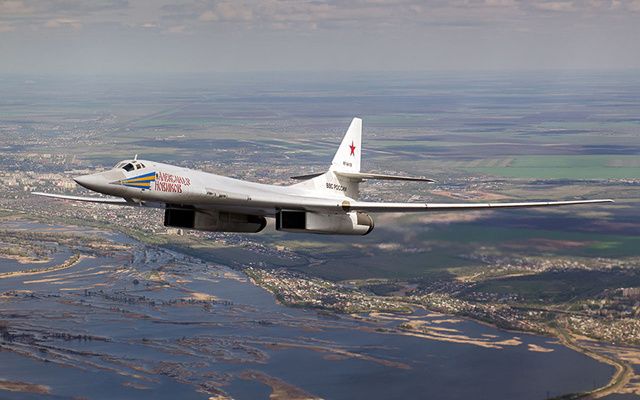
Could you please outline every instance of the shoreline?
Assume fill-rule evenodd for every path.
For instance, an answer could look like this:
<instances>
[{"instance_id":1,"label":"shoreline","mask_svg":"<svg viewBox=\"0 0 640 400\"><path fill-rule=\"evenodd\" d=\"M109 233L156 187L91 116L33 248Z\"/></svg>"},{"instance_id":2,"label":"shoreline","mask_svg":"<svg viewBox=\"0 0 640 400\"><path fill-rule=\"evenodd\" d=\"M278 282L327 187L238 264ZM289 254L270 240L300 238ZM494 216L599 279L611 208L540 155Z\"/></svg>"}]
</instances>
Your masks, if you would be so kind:
<instances>
[{"instance_id":1,"label":"shoreline","mask_svg":"<svg viewBox=\"0 0 640 400\"><path fill-rule=\"evenodd\" d=\"M581 346L573 340L573 335L563 327L558 326L552 329L554 329L561 344L566 347L585 355L599 362L613 366L615 371L608 384L604 386L594 389L588 392L580 393L574 395L569 399L584 399L591 398L595 399L604 397L615 393L619 393L619 390L626 386L635 374L633 368L628 364L623 361L612 358Z\"/></svg>"},{"instance_id":2,"label":"shoreline","mask_svg":"<svg viewBox=\"0 0 640 400\"><path fill-rule=\"evenodd\" d=\"M41 274L51 272L55 272L70 268L76 265L87 257L87 256L77 253L66 260L61 264L45 268L39 269L35 268L31 269L14 271L0 273L0 279L4 279L11 278Z\"/></svg>"}]
</instances>

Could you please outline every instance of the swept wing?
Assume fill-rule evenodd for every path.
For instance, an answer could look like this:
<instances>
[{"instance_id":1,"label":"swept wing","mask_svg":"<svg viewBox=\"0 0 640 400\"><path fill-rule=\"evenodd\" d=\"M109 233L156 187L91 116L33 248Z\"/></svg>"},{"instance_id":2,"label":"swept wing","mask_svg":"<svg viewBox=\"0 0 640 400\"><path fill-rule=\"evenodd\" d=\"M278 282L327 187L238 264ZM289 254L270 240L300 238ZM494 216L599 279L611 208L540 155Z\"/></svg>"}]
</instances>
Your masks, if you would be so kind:
<instances>
[{"instance_id":1,"label":"swept wing","mask_svg":"<svg viewBox=\"0 0 640 400\"><path fill-rule=\"evenodd\" d=\"M477 203L394 203L336 200L299 196L278 196L280 199L256 198L251 202L245 203L245 207L249 208L257 206L273 208L274 212L278 209L297 209L311 211L327 211L331 212L346 211L358 211L382 213L389 212L422 212L445 211L459 211L485 209L518 208L527 208L557 206L602 203L610 203L614 200L608 199L532 202ZM73 196L36 192L32 193L36 195L66 200L115 205L151 205L114 197L105 198ZM211 203L191 204L197 208L215 208L215 204ZM238 208L243 208L240 204Z\"/></svg>"},{"instance_id":2,"label":"swept wing","mask_svg":"<svg viewBox=\"0 0 640 400\"><path fill-rule=\"evenodd\" d=\"M137 203L129 202L123 198L111 197L106 198L90 197L77 196L54 194L50 193L36 192L32 192L31 194L40 196L73 201L87 202L107 204L116 205L134 205Z\"/></svg>"},{"instance_id":3,"label":"swept wing","mask_svg":"<svg viewBox=\"0 0 640 400\"><path fill-rule=\"evenodd\" d=\"M418 212L441 211L459 211L485 209L518 208L527 208L585 204L604 203L610 203L614 201L610 199L598 199L594 200L551 201L545 202L515 202L493 203L387 203L365 202L355 202L349 205L351 210L374 212Z\"/></svg>"}]
</instances>

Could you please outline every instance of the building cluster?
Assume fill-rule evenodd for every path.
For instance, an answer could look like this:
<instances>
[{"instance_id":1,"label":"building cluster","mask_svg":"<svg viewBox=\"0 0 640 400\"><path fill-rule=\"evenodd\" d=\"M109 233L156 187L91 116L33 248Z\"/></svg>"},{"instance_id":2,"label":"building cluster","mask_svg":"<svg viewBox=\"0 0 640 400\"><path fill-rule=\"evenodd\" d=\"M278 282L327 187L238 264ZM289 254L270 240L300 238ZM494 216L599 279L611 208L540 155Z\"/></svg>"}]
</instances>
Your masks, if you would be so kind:
<instances>
[{"instance_id":1,"label":"building cluster","mask_svg":"<svg viewBox=\"0 0 640 400\"><path fill-rule=\"evenodd\" d=\"M502 255L496 255L483 253L479 252L464 257L481 263L483 267L480 272L474 274L470 279L474 281L480 281L492 278L518 274L538 274L546 272L559 272L580 270L589 271L605 271L617 269L634 269L640 260L636 258L615 259L605 258L573 258L557 256L531 256L509 257Z\"/></svg>"},{"instance_id":2,"label":"building cluster","mask_svg":"<svg viewBox=\"0 0 640 400\"><path fill-rule=\"evenodd\" d=\"M301 274L284 269L275 269L271 270L248 267L244 271L255 283L270 290L282 303L292 306L309 307L335 311L343 313L354 313L376 311L409 311L406 304L393 298L387 298L369 294L356 289L316 278L307 277Z\"/></svg>"},{"instance_id":3,"label":"building cluster","mask_svg":"<svg viewBox=\"0 0 640 400\"><path fill-rule=\"evenodd\" d=\"M59 173L38 173L31 171L26 172L19 170L17 171L6 171L0 172L0 185L8 192L14 192L14 196L19 192L27 192L41 190L46 190L50 192L62 192L74 190L78 187L73 180L67 176Z\"/></svg>"},{"instance_id":4,"label":"building cluster","mask_svg":"<svg viewBox=\"0 0 640 400\"><path fill-rule=\"evenodd\" d=\"M574 315L567 318L568 326L575 332L590 337L614 343L627 343L640 344L640 319L636 317L634 318L600 318Z\"/></svg>"},{"instance_id":5,"label":"building cluster","mask_svg":"<svg viewBox=\"0 0 640 400\"><path fill-rule=\"evenodd\" d=\"M581 304L581 312L589 316L603 318L640 318L640 303L639 288L622 288L615 290L609 290L603 295L596 299L591 299L586 301Z\"/></svg>"},{"instance_id":6,"label":"building cluster","mask_svg":"<svg viewBox=\"0 0 640 400\"><path fill-rule=\"evenodd\" d=\"M640 300L640 287L634 287L630 288L622 288L621 291L621 295L626 298L638 300Z\"/></svg>"},{"instance_id":7,"label":"building cluster","mask_svg":"<svg viewBox=\"0 0 640 400\"><path fill-rule=\"evenodd\" d=\"M489 303L476 303L457 298L445 293L431 293L429 294L409 296L407 300L411 303L424 305L428 309L444 313L464 316L472 318L477 320L489 322L501 328L546 333L547 329L542 322L545 317L545 311L520 309L503 304Z\"/></svg>"}]
</instances>

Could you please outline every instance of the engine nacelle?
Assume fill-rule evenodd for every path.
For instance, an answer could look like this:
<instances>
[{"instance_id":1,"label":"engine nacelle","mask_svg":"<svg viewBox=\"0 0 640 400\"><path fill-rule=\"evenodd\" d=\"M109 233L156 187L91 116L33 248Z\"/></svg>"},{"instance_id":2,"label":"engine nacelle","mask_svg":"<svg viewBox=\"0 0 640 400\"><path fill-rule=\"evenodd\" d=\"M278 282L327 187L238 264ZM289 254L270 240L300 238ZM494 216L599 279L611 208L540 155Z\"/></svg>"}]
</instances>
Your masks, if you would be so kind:
<instances>
[{"instance_id":1,"label":"engine nacelle","mask_svg":"<svg viewBox=\"0 0 640 400\"><path fill-rule=\"evenodd\" d=\"M281 231L294 232L302 232L326 234L365 235L371 232L374 227L374 222L371 216L363 212L358 212L354 211L346 213L334 214L323 214L312 212L293 210L282 210L276 214L276 229Z\"/></svg>"},{"instance_id":2,"label":"engine nacelle","mask_svg":"<svg viewBox=\"0 0 640 400\"><path fill-rule=\"evenodd\" d=\"M203 231L226 232L256 233L263 230L267 224L266 218L260 216L212 211L204 211L189 209L175 208L175 209L165 209L164 225L170 227L199 230Z\"/></svg>"}]
</instances>

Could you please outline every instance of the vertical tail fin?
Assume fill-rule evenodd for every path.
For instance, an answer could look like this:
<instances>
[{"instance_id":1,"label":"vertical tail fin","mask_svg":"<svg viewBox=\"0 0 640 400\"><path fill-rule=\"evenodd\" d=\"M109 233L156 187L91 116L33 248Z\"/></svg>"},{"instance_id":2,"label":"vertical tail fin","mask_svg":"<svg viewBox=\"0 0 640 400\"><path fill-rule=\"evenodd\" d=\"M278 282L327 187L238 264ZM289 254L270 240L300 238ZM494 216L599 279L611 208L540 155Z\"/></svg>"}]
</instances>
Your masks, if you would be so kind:
<instances>
[{"instance_id":1,"label":"vertical tail fin","mask_svg":"<svg viewBox=\"0 0 640 400\"><path fill-rule=\"evenodd\" d=\"M330 195L336 197L348 197L356 199L359 193L359 182L362 180L358 178L350 178L333 172L355 173L360 172L361 156L362 120L354 117L334 157L330 168L325 174L306 176L295 177L298 179L307 179L302 182L295 185L295 186L311 190L323 195Z\"/></svg>"},{"instance_id":2,"label":"vertical tail fin","mask_svg":"<svg viewBox=\"0 0 640 400\"><path fill-rule=\"evenodd\" d=\"M351 123L332 161L331 170L347 172L360 172L361 158L362 121L360 118L353 118Z\"/></svg>"}]
</instances>

